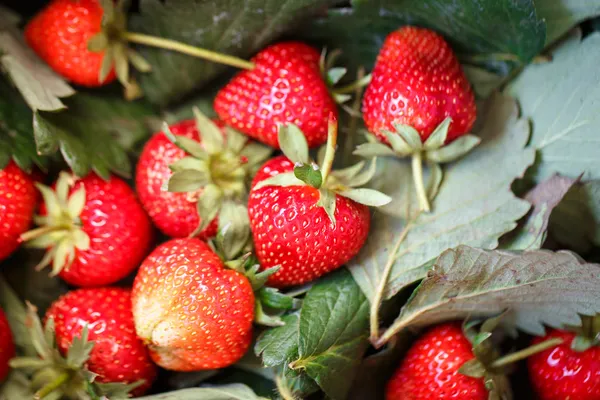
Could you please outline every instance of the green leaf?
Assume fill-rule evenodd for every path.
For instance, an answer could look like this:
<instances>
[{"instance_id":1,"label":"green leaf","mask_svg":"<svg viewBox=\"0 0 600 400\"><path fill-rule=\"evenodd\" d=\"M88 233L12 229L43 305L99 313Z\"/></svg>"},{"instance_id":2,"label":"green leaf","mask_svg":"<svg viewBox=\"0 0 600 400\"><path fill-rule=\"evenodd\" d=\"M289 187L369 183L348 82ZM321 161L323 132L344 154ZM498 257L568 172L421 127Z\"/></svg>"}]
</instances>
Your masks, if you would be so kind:
<instances>
[{"instance_id":1,"label":"green leaf","mask_svg":"<svg viewBox=\"0 0 600 400\"><path fill-rule=\"evenodd\" d=\"M592 316L600 312L600 299L596 294L600 279L600 264L587 264L574 254L567 252L533 251L522 253L513 253L505 251L487 251L464 246L446 251L437 259L433 268L402 310L399 317L388 331L390 335L407 327L425 326L445 321L472 317L493 315L509 309L509 313L503 322L531 334L544 335L544 324L558 329L567 325L582 325L579 314Z\"/></svg>"},{"instance_id":2,"label":"green leaf","mask_svg":"<svg viewBox=\"0 0 600 400\"><path fill-rule=\"evenodd\" d=\"M254 349L255 353L262 358L262 362L265 367L273 367L290 362L297 353L298 346L299 324L300 317L299 313L292 313L281 318L285 324L284 326L266 330L259 336Z\"/></svg>"},{"instance_id":3,"label":"green leaf","mask_svg":"<svg viewBox=\"0 0 600 400\"><path fill-rule=\"evenodd\" d=\"M600 101L597 67L600 62L600 53L596 50L600 45L600 33L594 33L581 42L577 36L571 38L555 51L552 62L530 66L509 86L508 91L518 99L524 116L531 118L533 126L531 144L539 151L536 167L531 170L529 176L538 183L556 173L575 179L584 172L584 179L600 179L600 159L598 155L600 147L597 137L597 127L600 122L600 116L595 105Z\"/></svg>"},{"instance_id":4,"label":"green leaf","mask_svg":"<svg viewBox=\"0 0 600 400\"><path fill-rule=\"evenodd\" d=\"M267 0L208 1L190 0L171 0L164 2L157 0L142 0L139 5L140 13L130 19L129 30L175 40L194 46L247 58L294 26L301 26L306 19L325 8L330 4L336 4L338 0L286 0L275 2ZM147 74L138 74L137 78L144 92L152 103L162 105L173 102L194 91L224 70L225 66L169 51L142 46L137 49L152 66L152 72Z\"/></svg>"},{"instance_id":5,"label":"green leaf","mask_svg":"<svg viewBox=\"0 0 600 400\"><path fill-rule=\"evenodd\" d=\"M248 387L242 384L232 384L220 386L184 389L171 392L167 392L148 396L138 397L139 400L218 400L257 400L261 399Z\"/></svg>"},{"instance_id":6,"label":"green leaf","mask_svg":"<svg viewBox=\"0 0 600 400\"><path fill-rule=\"evenodd\" d=\"M299 358L292 363L292 368L303 370L318 383L322 390L333 400L346 398L351 384L360 364L360 360L367 346L369 303L347 270L341 270L314 285L304 299L299 322L299 341L298 352Z\"/></svg>"},{"instance_id":7,"label":"green leaf","mask_svg":"<svg viewBox=\"0 0 600 400\"><path fill-rule=\"evenodd\" d=\"M600 3L595 1L579 0L535 0L536 11L539 17L546 21L547 31L546 44L550 44L565 34L572 28L587 19L600 15Z\"/></svg>"},{"instance_id":8,"label":"green leaf","mask_svg":"<svg viewBox=\"0 0 600 400\"><path fill-rule=\"evenodd\" d=\"M549 179L539 184L526 195L525 199L533 205L533 208L524 220L520 222L516 230L512 232L502 243L501 248L513 250L531 250L541 248L546 238L550 216L553 210L561 201L576 181L570 178L563 177L559 175L555 175Z\"/></svg>"},{"instance_id":9,"label":"green leaf","mask_svg":"<svg viewBox=\"0 0 600 400\"><path fill-rule=\"evenodd\" d=\"M294 124L287 124L286 126L280 125L278 132L278 142L283 153L294 163L305 164L309 164L309 150L307 142L303 132L301 131L299 127Z\"/></svg>"},{"instance_id":10,"label":"green leaf","mask_svg":"<svg viewBox=\"0 0 600 400\"><path fill-rule=\"evenodd\" d=\"M273 309L288 310L292 309L294 306L294 299L291 297L280 292L278 289L269 287L264 287L259 290L257 294L260 301L265 305Z\"/></svg>"},{"instance_id":11,"label":"green leaf","mask_svg":"<svg viewBox=\"0 0 600 400\"><path fill-rule=\"evenodd\" d=\"M482 144L457 162L444 166L445 174L438 193L433 202L433 212L429 214L417 213L418 205L414 192L410 163L392 159L377 160L383 165L378 176L373 179L371 186L391 196L393 202L377 210L372 218L370 234L366 244L358 255L349 264L352 274L367 296L372 300L379 288L386 264L391 261L392 269L384 291L384 297L389 298L408 285L425 277L433 259L445 250L463 244L489 249L497 248L499 237L515 228L519 219L524 216L530 207L526 201L516 198L510 188L514 179L522 175L534 158L533 150L524 148L529 138L529 127L526 121L518 118L518 111L514 100L498 95L488 100L480 117L481 126L477 134L482 140Z\"/></svg>"},{"instance_id":12,"label":"green leaf","mask_svg":"<svg viewBox=\"0 0 600 400\"><path fill-rule=\"evenodd\" d=\"M305 164L300 166L296 166L293 171L295 177L301 181L314 188L319 189L323 182L323 178L321 172L316 164L311 165Z\"/></svg>"}]
</instances>

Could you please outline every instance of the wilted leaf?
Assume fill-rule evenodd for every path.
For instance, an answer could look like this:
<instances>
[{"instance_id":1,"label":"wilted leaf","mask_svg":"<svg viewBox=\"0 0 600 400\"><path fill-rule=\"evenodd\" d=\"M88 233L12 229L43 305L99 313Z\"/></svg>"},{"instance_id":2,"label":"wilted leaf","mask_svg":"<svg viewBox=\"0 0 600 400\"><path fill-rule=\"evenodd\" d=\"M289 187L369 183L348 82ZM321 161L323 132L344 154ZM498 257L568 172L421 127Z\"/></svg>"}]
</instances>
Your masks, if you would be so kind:
<instances>
[{"instance_id":1,"label":"wilted leaf","mask_svg":"<svg viewBox=\"0 0 600 400\"><path fill-rule=\"evenodd\" d=\"M550 44L563 35L576 25L586 19L600 15L600 3L594 1L582 0L535 0L535 7L539 18L545 19L547 28L546 39L546 44Z\"/></svg>"},{"instance_id":2,"label":"wilted leaf","mask_svg":"<svg viewBox=\"0 0 600 400\"><path fill-rule=\"evenodd\" d=\"M489 249L497 248L499 237L515 228L519 219L527 212L530 206L526 201L516 198L509 187L514 179L520 176L533 161L534 153L532 149L523 149L529 138L529 129L527 121L518 118L518 111L514 100L498 95L489 99L480 119L481 128L474 131L482 139L482 143L465 157L444 167L445 175L438 194L433 203L433 212L429 214L418 214L410 167L409 163L390 159L384 160L381 176L373 181L375 188L391 196L395 200L374 214L370 235L365 246L356 258L349 263L352 274L366 295L372 300L381 282L383 272L387 263L393 263L384 294L387 299L411 283L424 278L432 260L445 250L463 244Z\"/></svg>"},{"instance_id":3,"label":"wilted leaf","mask_svg":"<svg viewBox=\"0 0 600 400\"><path fill-rule=\"evenodd\" d=\"M438 323L442 321L497 314L507 309L511 310L505 319L505 323L515 326L528 333L540 335L544 333L544 324L558 329L566 325L581 325L580 315L594 315L600 311L600 297L596 295L600 282L600 265L586 263L573 253L541 250L522 253L502 251L487 251L464 246L444 251L436 261L432 269L402 310L400 315L387 332L388 336L409 326L423 326Z\"/></svg>"},{"instance_id":4,"label":"wilted leaf","mask_svg":"<svg viewBox=\"0 0 600 400\"><path fill-rule=\"evenodd\" d=\"M184 389L176 391L141 397L137 398L140 400L217 400L257 400L262 399L255 394L252 390L245 385L241 384L231 384L220 386Z\"/></svg>"},{"instance_id":5,"label":"wilted leaf","mask_svg":"<svg viewBox=\"0 0 600 400\"><path fill-rule=\"evenodd\" d=\"M576 36L567 41L553 53L553 62L530 66L508 87L508 92L517 98L524 116L532 119L532 132L531 143L538 151L538 160L530 175L537 183L557 173L567 177L575 178L584 173L584 179L600 179L600 144L597 133L597 127L600 123L600 116L597 105L600 101L600 71L598 67L600 60L600 54L597 50L600 45L600 33L594 33L582 41Z\"/></svg>"}]
</instances>

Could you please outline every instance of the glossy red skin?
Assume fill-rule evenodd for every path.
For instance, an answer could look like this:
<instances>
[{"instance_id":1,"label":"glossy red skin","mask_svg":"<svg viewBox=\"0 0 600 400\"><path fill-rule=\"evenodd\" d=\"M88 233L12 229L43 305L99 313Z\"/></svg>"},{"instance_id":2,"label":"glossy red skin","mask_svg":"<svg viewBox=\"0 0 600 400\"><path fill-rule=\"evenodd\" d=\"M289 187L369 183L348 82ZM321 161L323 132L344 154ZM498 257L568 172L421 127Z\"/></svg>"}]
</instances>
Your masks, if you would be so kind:
<instances>
[{"instance_id":1,"label":"glossy red skin","mask_svg":"<svg viewBox=\"0 0 600 400\"><path fill-rule=\"evenodd\" d=\"M201 222L197 210L197 194L189 193L176 193L162 190L163 185L168 181L172 174L169 165L185 157L187 153L171 142L162 131L154 135L145 145L138 162L136 172L136 189L141 202L154 224L165 234L171 237L186 237L192 234ZM171 132L175 135L183 136L200 142L200 135L194 120L186 120L169 126ZM209 238L215 236L217 232L217 218L208 227L200 233L199 238Z\"/></svg>"},{"instance_id":2,"label":"glossy red skin","mask_svg":"<svg viewBox=\"0 0 600 400\"><path fill-rule=\"evenodd\" d=\"M563 338L563 344L536 354L528 358L528 369L531 382L540 400L600 400L600 347L594 347L582 352L576 352L570 348L575 333L551 329L545 337L537 337L533 339L532 344L536 344L554 338Z\"/></svg>"},{"instance_id":3,"label":"glossy red skin","mask_svg":"<svg viewBox=\"0 0 600 400\"><path fill-rule=\"evenodd\" d=\"M98 80L104 52L92 52L87 49L88 40L101 31L101 24L103 12L98 0L53 0L28 23L24 32L26 40L30 47L56 72L72 82L86 87L97 87L114 81L116 77L113 69L102 83Z\"/></svg>"},{"instance_id":4,"label":"glossy red skin","mask_svg":"<svg viewBox=\"0 0 600 400\"><path fill-rule=\"evenodd\" d=\"M476 107L473 93L457 59L447 42L439 34L427 29L406 26L388 35L378 56L372 75L372 80L365 92L363 99L363 117L368 130L377 136L380 141L388 143L383 130L395 131L392 124L394 121L414 127L420 134L422 141L426 140L437 126L449 115L452 119L446 142L447 144L460 136L470 132L476 118Z\"/></svg>"},{"instance_id":5,"label":"glossy red skin","mask_svg":"<svg viewBox=\"0 0 600 400\"><path fill-rule=\"evenodd\" d=\"M458 373L458 369L466 362L474 358L471 342L463 335L460 323L446 323L431 328L416 341L409 350L387 385L386 400L430 400L434 399L487 400L488 396L483 380L470 377Z\"/></svg>"},{"instance_id":6,"label":"glossy red skin","mask_svg":"<svg viewBox=\"0 0 600 400\"><path fill-rule=\"evenodd\" d=\"M134 318L138 334L149 346L153 360L162 367L171 370L188 371L224 368L238 361L246 352L251 344L254 313L254 294L248 279L238 272L225 268L217 255L201 240L193 238L171 240L157 247L144 261L134 281L132 296Z\"/></svg>"},{"instance_id":7,"label":"glossy red skin","mask_svg":"<svg viewBox=\"0 0 600 400\"><path fill-rule=\"evenodd\" d=\"M0 261L8 257L12 252L16 250L20 243L19 236L30 228L37 201L37 195L33 180L31 176L24 172L15 164L11 161L4 169L0 170Z\"/></svg>"},{"instance_id":8,"label":"glossy red skin","mask_svg":"<svg viewBox=\"0 0 600 400\"><path fill-rule=\"evenodd\" d=\"M88 325L89 340L95 342L87 363L87 368L98 375L97 381L104 383L114 382L131 383L141 380L146 381L143 385L133 391L134 395L140 396L149 389L157 375L157 367L152 363L147 349L136 335L131 308L131 293L129 289L112 287L90 288L74 290L62 296L50 306L45 315L45 320L54 319L57 344L62 353L66 354L75 337L81 337L83 326Z\"/></svg>"},{"instance_id":9,"label":"glossy red skin","mask_svg":"<svg viewBox=\"0 0 600 400\"><path fill-rule=\"evenodd\" d=\"M7 320L5 315L2 309L0 309L0 383L5 379L9 372L10 368L9 363L8 365L9 360L15 356L15 348L10 327Z\"/></svg>"},{"instance_id":10,"label":"glossy red skin","mask_svg":"<svg viewBox=\"0 0 600 400\"><path fill-rule=\"evenodd\" d=\"M122 179L112 176L108 182L92 173L85 177L77 180L70 193L78 189L83 184L86 191L86 202L80 217L83 231L90 237L90 249L83 251L75 249L75 259L69 268L64 268L58 275L63 279L74 286L83 287L93 287L109 285L116 282L125 277L137 268L148 252L153 239L153 233L150 221L132 190ZM46 210L41 209L42 215Z\"/></svg>"},{"instance_id":11,"label":"glossy red skin","mask_svg":"<svg viewBox=\"0 0 600 400\"><path fill-rule=\"evenodd\" d=\"M304 284L338 268L354 257L359 251L366 240L370 225L370 213L368 207L338 195L336 201L336 226L332 227L329 219L323 208L316 205L320 196L316 189L306 186L290 186L286 187L268 186L258 189L251 189L248 206L250 222L257 256L263 270L281 264L280 269L269 278L268 286L283 287ZM256 174L252 186L269 177L293 170L293 163L283 156L279 156L267 161Z\"/></svg>"},{"instance_id":12,"label":"glossy red skin","mask_svg":"<svg viewBox=\"0 0 600 400\"><path fill-rule=\"evenodd\" d=\"M299 126L305 135L309 146L314 147L325 143L327 138L327 124L330 113L337 117L336 104L329 93L327 87L320 74L318 66L319 54L314 48L298 42L282 42L266 48L257 54L252 60L257 66L253 69L240 72L223 88L218 93L214 101L214 109L221 120L247 135L272 147L279 148L277 136L278 124L294 123Z\"/></svg>"}]
</instances>

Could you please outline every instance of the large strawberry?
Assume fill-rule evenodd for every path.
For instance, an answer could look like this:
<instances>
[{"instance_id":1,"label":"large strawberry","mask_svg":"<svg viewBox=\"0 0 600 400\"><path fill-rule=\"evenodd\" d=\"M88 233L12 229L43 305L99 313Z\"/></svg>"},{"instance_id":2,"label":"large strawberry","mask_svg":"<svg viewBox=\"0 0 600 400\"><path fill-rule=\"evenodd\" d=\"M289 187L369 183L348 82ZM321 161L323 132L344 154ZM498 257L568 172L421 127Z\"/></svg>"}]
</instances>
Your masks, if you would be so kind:
<instances>
[{"instance_id":1,"label":"large strawberry","mask_svg":"<svg viewBox=\"0 0 600 400\"><path fill-rule=\"evenodd\" d=\"M67 172L62 172L54 185L55 191L43 185L36 184L42 195L44 202L40 215L35 218L40 227L25 233L21 236L23 240L30 240L30 246L48 249L39 266L52 265L52 273L57 274L69 283L78 286L101 286L113 283L125 277L137 267L147 253L152 240L152 228L149 220L131 188L122 180L113 176L106 182L93 173L83 178L77 178Z\"/></svg>"},{"instance_id":2,"label":"large strawberry","mask_svg":"<svg viewBox=\"0 0 600 400\"><path fill-rule=\"evenodd\" d=\"M199 234L204 238L215 236L218 226L221 230L232 220L232 216L240 210L243 219L247 219L245 207L241 207L245 197L250 178L257 166L269 156L270 150L264 146L251 142L245 136L211 121L195 109L196 120L183 121L166 128L148 141L141 155L136 172L136 187L142 203L156 225L166 234L173 237L183 237Z\"/></svg>"},{"instance_id":3,"label":"large strawberry","mask_svg":"<svg viewBox=\"0 0 600 400\"><path fill-rule=\"evenodd\" d=\"M18 246L20 242L19 236L28 229L31 223L35 209L37 197L33 179L28 174L24 172L13 162L9 162L7 166L0 170L0 261L8 257Z\"/></svg>"},{"instance_id":4,"label":"large strawberry","mask_svg":"<svg viewBox=\"0 0 600 400\"><path fill-rule=\"evenodd\" d=\"M600 400L600 350L597 332L591 332L599 330L597 321L594 328L594 324L583 324L588 332L570 332L561 330L551 329L545 337L536 337L531 344L536 345L542 341L554 338L562 339L563 343L556 347L531 356L528 360L528 369L531 382L540 400Z\"/></svg>"},{"instance_id":5,"label":"large strawberry","mask_svg":"<svg viewBox=\"0 0 600 400\"><path fill-rule=\"evenodd\" d=\"M239 272L226 268L221 260L206 243L194 238L170 240L155 249L142 264L134 282L132 294L133 312L137 333L149 347L152 358L158 365L168 369L184 371L222 368L233 364L243 356L251 344L255 302L253 288L249 280Z\"/></svg>"},{"instance_id":6,"label":"large strawberry","mask_svg":"<svg viewBox=\"0 0 600 400\"><path fill-rule=\"evenodd\" d=\"M10 368L9 365L9 360L15 356L15 348L9 324L3 311L0 308L0 383L5 379L8 374Z\"/></svg>"},{"instance_id":7,"label":"large strawberry","mask_svg":"<svg viewBox=\"0 0 600 400\"><path fill-rule=\"evenodd\" d=\"M281 267L269 280L270 285L280 287L302 284L313 280L339 267L356 255L366 240L370 224L370 212L366 205L377 206L386 204L391 200L388 196L370 189L354 189L368 181L374 172L373 168L361 173L363 163L345 170L331 172L337 134L337 120L332 116L329 122L329 139L327 149L321 168L309 160L307 143L298 127L291 125L280 130L279 141L286 157L277 157L267 162L259 171L253 183L248 205L250 221L257 255L262 268Z\"/></svg>"},{"instance_id":8,"label":"large strawberry","mask_svg":"<svg viewBox=\"0 0 600 400\"><path fill-rule=\"evenodd\" d=\"M381 141L391 146L398 156L412 155L414 159L415 183L421 206L425 211L429 211L429 204L422 185L420 166L423 159L433 163L449 162L462 156L479 142L477 138L468 134L473 126L476 116L476 106L471 88L452 49L440 35L428 29L406 26L388 35L381 49L372 73L372 79L363 96L363 117L368 130ZM376 152L374 143L362 147L362 152L372 154ZM378 153L387 154L385 148Z\"/></svg>"},{"instance_id":9,"label":"large strawberry","mask_svg":"<svg viewBox=\"0 0 600 400\"><path fill-rule=\"evenodd\" d=\"M258 53L252 60L255 65L253 69L239 72L217 95L214 102L214 107L220 119L247 135L273 147L279 148L278 137L278 125L282 124L293 123L300 127L305 134L309 147L314 147L325 143L327 136L327 118L332 113L337 114L335 102L329 93L327 86L321 76L318 65L319 55L317 51L304 44L296 42L283 42L268 47Z\"/></svg>"}]
</instances>

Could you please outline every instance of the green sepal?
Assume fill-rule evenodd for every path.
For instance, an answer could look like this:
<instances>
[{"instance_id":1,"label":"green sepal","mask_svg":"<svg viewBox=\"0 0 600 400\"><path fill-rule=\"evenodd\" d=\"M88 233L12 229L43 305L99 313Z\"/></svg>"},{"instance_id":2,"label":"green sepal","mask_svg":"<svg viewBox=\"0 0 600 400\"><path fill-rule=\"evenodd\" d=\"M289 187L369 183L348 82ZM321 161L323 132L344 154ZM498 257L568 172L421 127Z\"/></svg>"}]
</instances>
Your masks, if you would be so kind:
<instances>
[{"instance_id":1,"label":"green sepal","mask_svg":"<svg viewBox=\"0 0 600 400\"><path fill-rule=\"evenodd\" d=\"M146 382L143 380L139 380L129 384L113 382L114 383L95 383L92 387L97 387L100 396L99 400L105 399L116 400L123 400L131 398L130 394L133 390L143 385Z\"/></svg>"},{"instance_id":2,"label":"green sepal","mask_svg":"<svg viewBox=\"0 0 600 400\"><path fill-rule=\"evenodd\" d=\"M66 361L69 366L73 368L78 368L84 365L84 363L88 360L92 350L95 344L95 342L88 340L89 336L89 331L87 326L84 326L80 337L74 337L71 345L67 353Z\"/></svg>"},{"instance_id":3,"label":"green sepal","mask_svg":"<svg viewBox=\"0 0 600 400\"><path fill-rule=\"evenodd\" d=\"M235 154L239 154L249 142L248 136L244 135L232 128L228 126L224 128L226 139L226 148Z\"/></svg>"},{"instance_id":4,"label":"green sepal","mask_svg":"<svg viewBox=\"0 0 600 400\"><path fill-rule=\"evenodd\" d=\"M273 309L284 310L290 310L298 308L300 301L295 299L291 296L281 293L278 289L270 287L263 287L258 290L257 294L257 298L266 306Z\"/></svg>"},{"instance_id":5,"label":"green sepal","mask_svg":"<svg viewBox=\"0 0 600 400\"><path fill-rule=\"evenodd\" d=\"M446 117L435 129L428 138L423 145L425 151L438 149L442 147L446 142L449 128L452 121L451 117Z\"/></svg>"},{"instance_id":6,"label":"green sepal","mask_svg":"<svg viewBox=\"0 0 600 400\"><path fill-rule=\"evenodd\" d=\"M421 137L419 133L416 129L411 126L399 123L400 122L392 122L393 127L405 142L408 147L413 150L420 150L423 146Z\"/></svg>"},{"instance_id":7,"label":"green sepal","mask_svg":"<svg viewBox=\"0 0 600 400\"><path fill-rule=\"evenodd\" d=\"M475 378L483 378L486 373L486 369L484 365L478 360L475 358L466 362L459 368L458 372L463 375Z\"/></svg>"},{"instance_id":8,"label":"green sepal","mask_svg":"<svg viewBox=\"0 0 600 400\"><path fill-rule=\"evenodd\" d=\"M208 154L216 154L222 152L225 148L225 142L223 134L220 128L196 107L194 106L192 110L196 121L197 127L202 136L203 147Z\"/></svg>"},{"instance_id":9,"label":"green sepal","mask_svg":"<svg viewBox=\"0 0 600 400\"><path fill-rule=\"evenodd\" d=\"M330 86L334 86L335 85L346 75L347 71L347 69L343 67L335 67L331 68L326 71L327 77L327 82Z\"/></svg>"},{"instance_id":10,"label":"green sepal","mask_svg":"<svg viewBox=\"0 0 600 400\"><path fill-rule=\"evenodd\" d=\"M333 191L323 188L319 189L319 199L316 205L323 208L331 222L332 226L335 226L336 222L335 216L336 204L337 200L336 195Z\"/></svg>"},{"instance_id":11,"label":"green sepal","mask_svg":"<svg viewBox=\"0 0 600 400\"><path fill-rule=\"evenodd\" d=\"M365 161L361 161L351 166L337 170L332 171L330 175L345 184L345 182L349 182L357 176L363 169L366 163ZM324 153L323 156L324 158Z\"/></svg>"},{"instance_id":12,"label":"green sepal","mask_svg":"<svg viewBox=\"0 0 600 400\"><path fill-rule=\"evenodd\" d=\"M246 269L245 275L249 280L252 286L254 291L256 291L263 287L266 283L269 277L277 272L281 267L280 265L274 266L259 272L260 266L257 264L253 264L250 268Z\"/></svg>"},{"instance_id":13,"label":"green sepal","mask_svg":"<svg viewBox=\"0 0 600 400\"><path fill-rule=\"evenodd\" d=\"M278 140L280 148L284 155L294 163L309 164L309 150L307 141L303 133L297 125L293 124L284 125L279 125Z\"/></svg>"},{"instance_id":14,"label":"green sepal","mask_svg":"<svg viewBox=\"0 0 600 400\"><path fill-rule=\"evenodd\" d=\"M190 236L192 237L196 236L201 232L205 230L218 214L222 204L223 194L220 188L213 184L206 185L198 198L197 207L197 211L200 218L200 224Z\"/></svg>"},{"instance_id":15,"label":"green sepal","mask_svg":"<svg viewBox=\"0 0 600 400\"><path fill-rule=\"evenodd\" d=\"M250 226L247 208L245 205L229 200L222 203L219 213L217 241L220 241L220 245L225 259L230 260L239 255L246 245L250 237Z\"/></svg>"},{"instance_id":16,"label":"green sepal","mask_svg":"<svg viewBox=\"0 0 600 400\"><path fill-rule=\"evenodd\" d=\"M255 301L255 313L254 322L258 324L271 327L284 326L285 324L281 317L281 313L275 314L276 315L271 315L265 311L260 301Z\"/></svg>"},{"instance_id":17,"label":"green sepal","mask_svg":"<svg viewBox=\"0 0 600 400\"><path fill-rule=\"evenodd\" d=\"M334 93L333 92L333 97L336 103L338 104L342 104L346 102L352 98L352 96L348 94Z\"/></svg>"},{"instance_id":18,"label":"green sepal","mask_svg":"<svg viewBox=\"0 0 600 400\"><path fill-rule=\"evenodd\" d=\"M427 184L426 190L428 199L431 201L433 201L437 195L441 186L443 179L443 170L439 164L435 163L427 163L430 171L430 175Z\"/></svg>"},{"instance_id":19,"label":"green sepal","mask_svg":"<svg viewBox=\"0 0 600 400\"><path fill-rule=\"evenodd\" d=\"M457 160L469 152L481 142L480 138L471 134L467 134L458 138L451 143L438 149L427 151L426 155L426 159L432 162L439 163L446 163Z\"/></svg>"},{"instance_id":20,"label":"green sepal","mask_svg":"<svg viewBox=\"0 0 600 400\"><path fill-rule=\"evenodd\" d=\"M342 196L350 199L358 203L369 206L375 207L379 207L388 204L392 201L391 197L383 193L373 189L363 188L359 188L355 189L351 189L339 192L338 194Z\"/></svg>"},{"instance_id":21,"label":"green sepal","mask_svg":"<svg viewBox=\"0 0 600 400\"><path fill-rule=\"evenodd\" d=\"M296 177L294 172L286 172L271 177L259 182L255 185L254 190L257 190L264 187L269 186L280 186L284 187L289 186L304 186L307 184Z\"/></svg>"},{"instance_id":22,"label":"green sepal","mask_svg":"<svg viewBox=\"0 0 600 400\"><path fill-rule=\"evenodd\" d=\"M247 158L247 165L250 170L250 174L253 175L258 167L272 155L273 149L269 147L256 142L247 142L243 149L240 152L240 156Z\"/></svg>"},{"instance_id":23,"label":"green sepal","mask_svg":"<svg viewBox=\"0 0 600 400\"><path fill-rule=\"evenodd\" d=\"M169 167L172 172L176 172L186 170L192 170L207 171L206 162L191 156L188 156L176 161L169 165Z\"/></svg>"},{"instance_id":24,"label":"green sepal","mask_svg":"<svg viewBox=\"0 0 600 400\"><path fill-rule=\"evenodd\" d=\"M366 184L375 176L377 168L377 158L373 157L369 166L368 169L359 173L347 180L341 178L340 182L344 185L348 187L353 188L362 186Z\"/></svg>"},{"instance_id":25,"label":"green sepal","mask_svg":"<svg viewBox=\"0 0 600 400\"><path fill-rule=\"evenodd\" d=\"M377 143L374 142L370 143L364 143L357 146L353 153L355 155L363 157L388 156L394 156L397 154L389 147L382 143Z\"/></svg>"},{"instance_id":26,"label":"green sepal","mask_svg":"<svg viewBox=\"0 0 600 400\"><path fill-rule=\"evenodd\" d=\"M196 169L186 169L175 172L167 182L166 189L170 192L194 192L206 186L210 181L210 179L207 172Z\"/></svg>"},{"instance_id":27,"label":"green sepal","mask_svg":"<svg viewBox=\"0 0 600 400\"><path fill-rule=\"evenodd\" d=\"M411 147L404 138L397 133L385 130L383 132L391 146L396 156L402 157L406 156L412 153L416 150L419 150L419 148L416 149Z\"/></svg>"},{"instance_id":28,"label":"green sepal","mask_svg":"<svg viewBox=\"0 0 600 400\"><path fill-rule=\"evenodd\" d=\"M178 147L193 156L201 160L209 160L209 155L204 148L200 143L194 140L181 135L174 135L171 131L167 123L165 121L162 126L162 131L169 140Z\"/></svg>"},{"instance_id":29,"label":"green sepal","mask_svg":"<svg viewBox=\"0 0 600 400\"><path fill-rule=\"evenodd\" d=\"M306 164L295 166L293 172L295 177L310 186L316 189L320 188L323 182L323 177L320 170L316 164L310 165Z\"/></svg>"}]
</instances>

